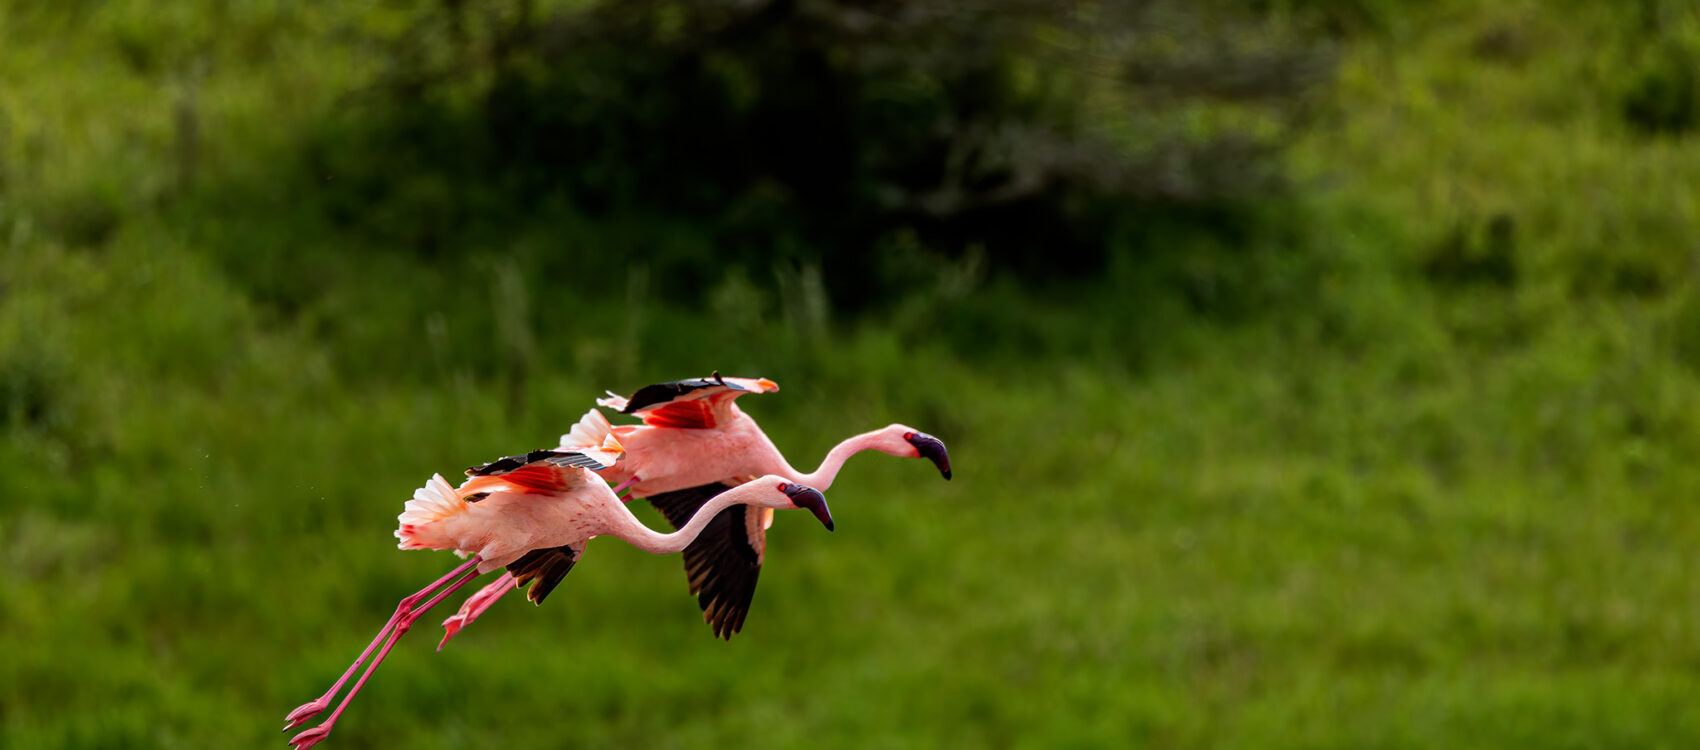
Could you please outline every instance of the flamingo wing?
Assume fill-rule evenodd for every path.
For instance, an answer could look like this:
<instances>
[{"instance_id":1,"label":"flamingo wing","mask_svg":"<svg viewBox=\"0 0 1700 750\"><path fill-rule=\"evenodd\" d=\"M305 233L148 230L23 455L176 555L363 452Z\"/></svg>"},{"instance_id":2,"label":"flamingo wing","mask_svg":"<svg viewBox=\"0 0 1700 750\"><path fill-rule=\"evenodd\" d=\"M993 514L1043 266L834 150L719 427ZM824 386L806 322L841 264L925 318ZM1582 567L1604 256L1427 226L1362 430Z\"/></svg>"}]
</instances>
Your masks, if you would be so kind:
<instances>
[{"instance_id":1,"label":"flamingo wing","mask_svg":"<svg viewBox=\"0 0 1700 750\"><path fill-rule=\"evenodd\" d=\"M500 476L524 469L532 465L541 463L562 468L587 468L593 470L600 470L611 466L584 452L555 449L540 449L521 455L504 457L495 461L475 467L471 467L466 470L467 476Z\"/></svg>"},{"instance_id":2,"label":"flamingo wing","mask_svg":"<svg viewBox=\"0 0 1700 750\"><path fill-rule=\"evenodd\" d=\"M468 468L465 473L471 478L458 489L464 494L485 491L510 491L531 494L546 494L564 492L584 481L584 470L600 470L610 465L585 452L544 449L520 455L505 457L483 465Z\"/></svg>"},{"instance_id":3,"label":"flamingo wing","mask_svg":"<svg viewBox=\"0 0 1700 750\"><path fill-rule=\"evenodd\" d=\"M750 505L735 505L724 509L711 520L683 553L691 593L697 595L704 617L716 636L728 640L740 630L750 608L763 560L765 547L766 509ZM681 528L710 499L733 486L721 482L647 497L675 528Z\"/></svg>"},{"instance_id":4,"label":"flamingo wing","mask_svg":"<svg viewBox=\"0 0 1700 750\"><path fill-rule=\"evenodd\" d=\"M550 592L557 586L578 560L580 553L569 545L532 550L507 566L508 572L514 576L516 588L523 588L531 584L526 596L532 603L540 605Z\"/></svg>"},{"instance_id":5,"label":"flamingo wing","mask_svg":"<svg viewBox=\"0 0 1700 750\"><path fill-rule=\"evenodd\" d=\"M626 414L638 416L650 426L684 428L712 428L731 419L733 399L746 393L765 393L777 391L778 385L767 379L723 377L716 371L710 377L655 384L641 388L628 399L610 394L610 398L600 399L598 403Z\"/></svg>"}]
</instances>

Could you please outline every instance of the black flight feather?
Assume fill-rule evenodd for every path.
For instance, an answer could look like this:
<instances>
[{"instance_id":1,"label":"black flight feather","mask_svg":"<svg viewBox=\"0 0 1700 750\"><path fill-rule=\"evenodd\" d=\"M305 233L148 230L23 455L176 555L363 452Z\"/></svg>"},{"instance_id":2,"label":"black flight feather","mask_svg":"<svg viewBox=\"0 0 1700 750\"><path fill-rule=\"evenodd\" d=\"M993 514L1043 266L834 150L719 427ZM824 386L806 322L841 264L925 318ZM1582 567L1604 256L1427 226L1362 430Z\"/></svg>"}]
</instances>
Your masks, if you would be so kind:
<instances>
[{"instance_id":1,"label":"black flight feather","mask_svg":"<svg viewBox=\"0 0 1700 750\"><path fill-rule=\"evenodd\" d=\"M722 509L682 553L691 593L699 596L699 605L716 636L729 640L733 633L739 632L751 605L760 570L760 559L748 535L751 515L763 512L759 506L739 504ZM708 500L730 488L726 484L715 483L703 486L654 495L647 498L675 528L682 528Z\"/></svg>"},{"instance_id":2,"label":"black flight feather","mask_svg":"<svg viewBox=\"0 0 1700 750\"><path fill-rule=\"evenodd\" d=\"M516 578L516 587L525 587L530 584L526 597L535 604L540 604L570 571L577 560L577 556L569 545L532 550L508 565L506 570Z\"/></svg>"}]
</instances>

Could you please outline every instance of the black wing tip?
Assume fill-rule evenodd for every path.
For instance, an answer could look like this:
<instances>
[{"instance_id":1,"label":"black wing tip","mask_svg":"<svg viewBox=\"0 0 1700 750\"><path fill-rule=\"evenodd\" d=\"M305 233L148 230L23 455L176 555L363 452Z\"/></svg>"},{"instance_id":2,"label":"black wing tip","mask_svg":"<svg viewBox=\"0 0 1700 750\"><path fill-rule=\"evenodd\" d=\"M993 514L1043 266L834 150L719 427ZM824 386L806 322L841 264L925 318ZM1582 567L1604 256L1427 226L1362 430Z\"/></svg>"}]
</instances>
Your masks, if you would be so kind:
<instances>
[{"instance_id":1,"label":"black wing tip","mask_svg":"<svg viewBox=\"0 0 1700 750\"><path fill-rule=\"evenodd\" d=\"M706 622L708 622L715 637L729 642L734 634L740 632L744 618L748 611L748 602L740 603L724 598L719 598L708 604L704 609Z\"/></svg>"},{"instance_id":2,"label":"black wing tip","mask_svg":"<svg viewBox=\"0 0 1700 750\"><path fill-rule=\"evenodd\" d=\"M759 579L761 566L747 536L747 520L744 515L752 506L735 505L722 510L684 552L687 581L692 581L691 593L695 594L704 619L715 637L729 641L734 633L739 632L750 608Z\"/></svg>"},{"instance_id":3,"label":"black wing tip","mask_svg":"<svg viewBox=\"0 0 1700 750\"><path fill-rule=\"evenodd\" d=\"M543 460L557 466L568 468L585 468L596 472L610 467L613 463L605 463L579 451L545 451L543 456L538 460Z\"/></svg>"},{"instance_id":4,"label":"black wing tip","mask_svg":"<svg viewBox=\"0 0 1700 750\"><path fill-rule=\"evenodd\" d=\"M521 455L507 456L480 466L469 467L466 471L467 476L483 476L498 475L511 472L530 463L538 461L557 452L549 449L539 449Z\"/></svg>"},{"instance_id":5,"label":"black wing tip","mask_svg":"<svg viewBox=\"0 0 1700 750\"><path fill-rule=\"evenodd\" d=\"M508 565L507 569L515 578L515 587L527 589L525 597L535 605L540 605L576 564L578 556L569 545L558 547L534 549Z\"/></svg>"},{"instance_id":6,"label":"black wing tip","mask_svg":"<svg viewBox=\"0 0 1700 750\"><path fill-rule=\"evenodd\" d=\"M634 392L620 413L629 415L646 408L669 402L681 396L696 390L712 387L723 387L738 391L749 391L747 387L734 383L728 383L716 369L709 377L688 379L647 385Z\"/></svg>"},{"instance_id":7,"label":"black wing tip","mask_svg":"<svg viewBox=\"0 0 1700 750\"><path fill-rule=\"evenodd\" d=\"M483 476L510 472L523 464L518 462L517 457L504 457L482 465L470 467L465 470L466 476Z\"/></svg>"},{"instance_id":8,"label":"black wing tip","mask_svg":"<svg viewBox=\"0 0 1700 750\"><path fill-rule=\"evenodd\" d=\"M538 449L522 455L508 456L480 466L469 467L465 472L467 476L498 476L512 472L532 463L543 461L549 461L557 466L587 468L594 470L601 470L609 466L578 451L567 451L555 449Z\"/></svg>"}]
</instances>

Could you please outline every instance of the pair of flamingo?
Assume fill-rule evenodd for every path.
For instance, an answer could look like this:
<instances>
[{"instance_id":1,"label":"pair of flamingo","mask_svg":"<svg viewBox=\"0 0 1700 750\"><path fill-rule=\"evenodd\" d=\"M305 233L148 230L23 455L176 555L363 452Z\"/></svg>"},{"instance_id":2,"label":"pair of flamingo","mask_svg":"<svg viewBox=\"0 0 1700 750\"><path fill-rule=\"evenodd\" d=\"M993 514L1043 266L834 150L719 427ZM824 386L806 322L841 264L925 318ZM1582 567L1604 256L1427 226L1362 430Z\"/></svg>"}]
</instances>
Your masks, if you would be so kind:
<instances>
[{"instance_id":1,"label":"pair of flamingo","mask_svg":"<svg viewBox=\"0 0 1700 750\"><path fill-rule=\"evenodd\" d=\"M527 597L539 605L582 555L588 539L611 534L656 555L683 551L690 585L716 635L727 639L740 629L749 606L765 550L765 534L776 508L808 508L830 531L834 525L820 489L828 488L847 457L865 449L932 460L948 481L951 469L943 443L924 433L896 424L840 442L813 473L797 472L733 400L744 393L776 392L777 385L765 379L722 378L717 372L711 377L646 386L627 399L612 394L598 403L641 418L645 424L613 427L594 409L561 439L561 447L507 458L467 470L470 479L454 489L438 474L406 504L397 533L401 549L451 549L471 559L402 602L365 650L325 694L288 714L286 730L319 715L363 663L367 669L324 723L294 736L290 745L301 750L320 743L396 642L419 617L478 576L506 566L502 577L473 596L445 624L444 643L510 589L530 586ZM622 504L616 491L626 488L651 501L678 531L661 535L645 527ZM620 483L611 490L603 480Z\"/></svg>"},{"instance_id":2,"label":"pair of flamingo","mask_svg":"<svg viewBox=\"0 0 1700 750\"><path fill-rule=\"evenodd\" d=\"M793 468L757 424L733 402L742 394L776 392L779 386L768 379L725 378L716 374L708 378L649 385L626 398L611 394L598 404L643 419L643 425L612 426L612 434L628 449L626 460L597 472L620 490L630 488L630 496L648 499L675 528L682 528L712 498L759 475L778 475L825 492L849 457L865 450L932 461L947 481L951 477L948 452L940 440L900 423L851 437L837 444L812 473ZM724 508L683 552L688 582L716 636L727 639L740 630L751 603L765 553L765 535L773 520L772 508L742 505ZM517 583L511 573L484 588L444 623L443 645ZM562 448L582 443L587 437L579 432L562 435Z\"/></svg>"}]
</instances>

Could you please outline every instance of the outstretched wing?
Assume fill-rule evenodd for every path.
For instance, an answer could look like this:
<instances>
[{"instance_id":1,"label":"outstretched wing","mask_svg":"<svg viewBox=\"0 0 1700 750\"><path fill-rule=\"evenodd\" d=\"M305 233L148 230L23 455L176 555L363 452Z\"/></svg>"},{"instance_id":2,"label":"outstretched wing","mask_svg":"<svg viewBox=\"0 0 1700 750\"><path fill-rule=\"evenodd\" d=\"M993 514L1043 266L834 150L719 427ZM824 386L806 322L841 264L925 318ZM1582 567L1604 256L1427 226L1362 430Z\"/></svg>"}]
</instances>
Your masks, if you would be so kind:
<instances>
[{"instance_id":1,"label":"outstretched wing","mask_svg":"<svg viewBox=\"0 0 1700 750\"><path fill-rule=\"evenodd\" d=\"M609 398L599 399L598 404L640 418L650 426L685 428L711 428L730 420L733 415L733 399L746 393L768 393L780 389L773 381L765 379L722 377L717 371L709 377L656 384L642 387L628 399L611 393Z\"/></svg>"},{"instance_id":2,"label":"outstretched wing","mask_svg":"<svg viewBox=\"0 0 1700 750\"><path fill-rule=\"evenodd\" d=\"M739 632L750 608L763 560L765 547L766 509L750 505L734 505L721 510L683 552L690 592L697 595L706 620L717 637L729 640L733 633ZM647 498L676 529L683 526L710 499L733 486L715 483L668 493L661 493Z\"/></svg>"},{"instance_id":3,"label":"outstretched wing","mask_svg":"<svg viewBox=\"0 0 1700 750\"><path fill-rule=\"evenodd\" d=\"M530 465L541 463L564 468L574 467L595 470L603 469L610 465L578 451L566 451L555 449L540 449L525 454L505 457L483 465L469 468L465 471L468 476L498 476L510 474L521 470Z\"/></svg>"},{"instance_id":4,"label":"outstretched wing","mask_svg":"<svg viewBox=\"0 0 1700 750\"><path fill-rule=\"evenodd\" d=\"M481 491L512 491L528 493L553 493L565 491L584 480L584 473L578 469L599 470L611 465L583 452L543 449L520 455L505 457L489 463L467 469L466 474L471 478L459 488L465 494Z\"/></svg>"},{"instance_id":5,"label":"outstretched wing","mask_svg":"<svg viewBox=\"0 0 1700 750\"><path fill-rule=\"evenodd\" d=\"M578 553L569 546L531 550L507 566L507 571L515 577L515 587L523 588L530 584L526 597L535 604L540 604L573 567L578 558Z\"/></svg>"}]
</instances>

